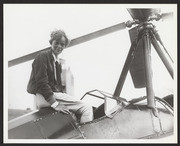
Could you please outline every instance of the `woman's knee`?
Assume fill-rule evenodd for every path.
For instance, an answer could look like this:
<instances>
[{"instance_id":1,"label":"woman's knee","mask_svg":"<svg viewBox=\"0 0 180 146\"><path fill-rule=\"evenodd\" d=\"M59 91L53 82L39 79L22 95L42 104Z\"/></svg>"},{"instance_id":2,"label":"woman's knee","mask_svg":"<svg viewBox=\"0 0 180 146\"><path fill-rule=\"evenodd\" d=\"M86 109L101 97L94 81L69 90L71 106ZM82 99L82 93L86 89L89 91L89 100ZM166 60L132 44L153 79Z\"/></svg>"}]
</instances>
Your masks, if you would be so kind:
<instances>
[{"instance_id":1,"label":"woman's knee","mask_svg":"<svg viewBox=\"0 0 180 146\"><path fill-rule=\"evenodd\" d=\"M80 112L83 114L92 114L93 113L93 109L92 106L89 105L85 103L82 103L82 108L81 106Z\"/></svg>"}]
</instances>

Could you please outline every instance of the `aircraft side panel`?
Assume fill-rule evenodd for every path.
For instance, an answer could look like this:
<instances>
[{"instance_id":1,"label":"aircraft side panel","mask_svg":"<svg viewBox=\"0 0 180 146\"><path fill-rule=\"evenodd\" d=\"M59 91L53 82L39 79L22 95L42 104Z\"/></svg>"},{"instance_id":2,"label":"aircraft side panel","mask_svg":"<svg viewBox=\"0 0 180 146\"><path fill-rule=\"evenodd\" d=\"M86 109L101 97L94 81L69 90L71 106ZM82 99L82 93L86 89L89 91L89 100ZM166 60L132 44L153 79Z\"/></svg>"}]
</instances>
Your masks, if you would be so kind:
<instances>
[{"instance_id":1,"label":"aircraft side panel","mask_svg":"<svg viewBox=\"0 0 180 146\"><path fill-rule=\"evenodd\" d=\"M33 121L29 121L31 122L26 123L15 128L9 130L8 133L8 139L42 139L44 138L40 131L37 129L36 125Z\"/></svg>"},{"instance_id":2,"label":"aircraft side panel","mask_svg":"<svg viewBox=\"0 0 180 146\"><path fill-rule=\"evenodd\" d=\"M97 122L93 122L88 124L82 125L80 129L84 133L84 137L88 139L136 139L151 135L157 134L161 130L160 128L160 124L158 119L154 117L154 116L151 110L146 108L140 108L137 106L133 106L133 107L125 109L122 111L118 113L111 119L107 117L105 117L101 120L97 120ZM173 116L168 113L162 112L160 112L161 122L163 128L162 130L164 131L168 131L173 129L172 121L173 117Z\"/></svg>"},{"instance_id":3,"label":"aircraft side panel","mask_svg":"<svg viewBox=\"0 0 180 146\"><path fill-rule=\"evenodd\" d=\"M26 115L16 119L9 122L8 138L11 139L65 139L78 138L82 138L82 134L81 132L76 125L74 119L70 116L72 115L66 115L51 109L52 108L46 108L38 111L34 113Z\"/></svg>"},{"instance_id":4,"label":"aircraft side panel","mask_svg":"<svg viewBox=\"0 0 180 146\"><path fill-rule=\"evenodd\" d=\"M140 112L132 110L125 110L119 113L112 119L106 117L106 118L96 123L93 123L85 125L81 127L81 131L84 131L84 136L88 138L95 139L126 139L137 138L141 137L145 135L149 135L154 133L153 130L152 124L150 120L151 118L149 112L143 112L145 111ZM148 129L149 130L144 130L144 129Z\"/></svg>"},{"instance_id":5,"label":"aircraft side panel","mask_svg":"<svg viewBox=\"0 0 180 146\"><path fill-rule=\"evenodd\" d=\"M81 136L80 132L75 128L76 126L71 116L69 115L65 115L61 113L55 113L54 115L50 116L48 116L36 122L37 127L38 127L45 138L50 139L68 139L76 137Z\"/></svg>"}]
</instances>

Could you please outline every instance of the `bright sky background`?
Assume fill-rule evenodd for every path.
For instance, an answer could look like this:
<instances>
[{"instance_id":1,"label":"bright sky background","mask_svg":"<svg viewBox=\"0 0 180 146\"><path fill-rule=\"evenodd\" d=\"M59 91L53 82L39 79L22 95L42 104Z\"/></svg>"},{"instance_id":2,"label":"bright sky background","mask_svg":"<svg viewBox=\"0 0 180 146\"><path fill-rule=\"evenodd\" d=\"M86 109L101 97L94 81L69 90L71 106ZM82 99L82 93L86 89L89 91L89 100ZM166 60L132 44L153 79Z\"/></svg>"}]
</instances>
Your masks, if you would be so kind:
<instances>
[{"instance_id":1,"label":"bright sky background","mask_svg":"<svg viewBox=\"0 0 180 146\"><path fill-rule=\"evenodd\" d=\"M113 4L5 4L4 7L4 61L6 73L5 76L5 104L10 108L16 108L20 109L33 108L33 99L32 95L27 93L26 90L27 84L30 76L32 60L28 62L9 68L7 68L8 61L45 48L49 46L50 33L53 29L58 28L63 29L71 39L120 23L132 19L126 8L155 8L161 8L162 12L174 12L174 16L177 15L176 10L176 5L171 4L165 5L135 5ZM130 47L130 41L127 27L127 29L113 33L79 45L64 50L62 57L67 60L68 63L74 76L74 93L75 97L80 98L88 91L96 89L108 92L113 94L128 52ZM154 51L152 49L153 79L154 87L156 95L163 96L168 93L172 93L174 85L168 73ZM174 19L156 22L159 33L166 47L176 62L176 48L177 50L176 41L177 31L176 27L177 21L174 17ZM134 89L134 88L131 78L128 74L121 96L128 99L145 95L144 89Z\"/></svg>"}]
</instances>

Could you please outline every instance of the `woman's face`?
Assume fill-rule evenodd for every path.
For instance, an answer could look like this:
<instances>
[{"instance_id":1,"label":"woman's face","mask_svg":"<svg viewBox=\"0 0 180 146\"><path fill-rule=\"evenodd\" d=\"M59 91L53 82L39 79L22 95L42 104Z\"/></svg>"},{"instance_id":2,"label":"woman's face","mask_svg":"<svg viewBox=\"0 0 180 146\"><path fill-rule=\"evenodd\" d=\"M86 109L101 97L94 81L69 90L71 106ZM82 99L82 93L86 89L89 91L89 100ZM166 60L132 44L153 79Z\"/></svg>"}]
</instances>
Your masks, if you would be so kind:
<instances>
[{"instance_id":1,"label":"woman's face","mask_svg":"<svg viewBox=\"0 0 180 146\"><path fill-rule=\"evenodd\" d=\"M53 41L51 45L52 50L53 52L56 56L60 54L66 46L66 41L65 37L61 37L60 39L54 40Z\"/></svg>"}]
</instances>

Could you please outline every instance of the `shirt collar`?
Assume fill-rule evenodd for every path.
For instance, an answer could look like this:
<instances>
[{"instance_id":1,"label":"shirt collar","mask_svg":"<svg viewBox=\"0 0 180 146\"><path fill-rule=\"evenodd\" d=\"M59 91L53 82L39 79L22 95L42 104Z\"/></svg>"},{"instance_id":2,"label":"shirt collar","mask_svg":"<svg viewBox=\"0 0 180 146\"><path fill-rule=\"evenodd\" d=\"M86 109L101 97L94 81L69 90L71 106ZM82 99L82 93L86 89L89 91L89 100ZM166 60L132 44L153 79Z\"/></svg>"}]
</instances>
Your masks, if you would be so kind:
<instances>
[{"instance_id":1,"label":"shirt collar","mask_svg":"<svg viewBox=\"0 0 180 146\"><path fill-rule=\"evenodd\" d=\"M56 57L52 51L52 55L54 59L54 62L58 61L56 62L60 63L59 58L56 58Z\"/></svg>"}]
</instances>

